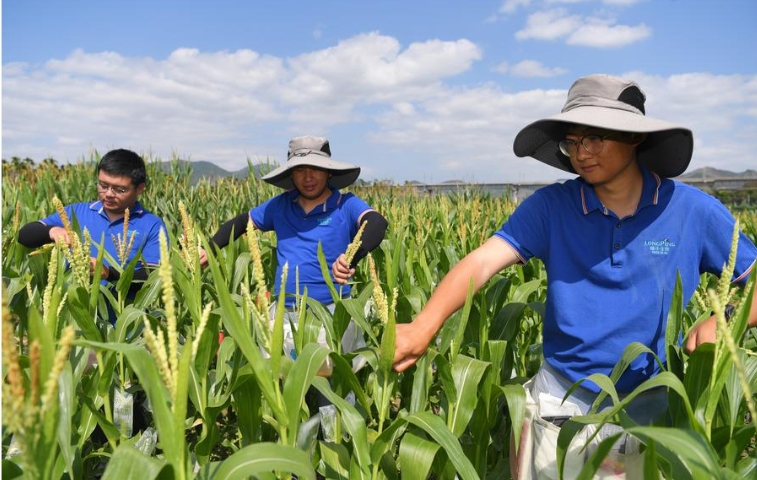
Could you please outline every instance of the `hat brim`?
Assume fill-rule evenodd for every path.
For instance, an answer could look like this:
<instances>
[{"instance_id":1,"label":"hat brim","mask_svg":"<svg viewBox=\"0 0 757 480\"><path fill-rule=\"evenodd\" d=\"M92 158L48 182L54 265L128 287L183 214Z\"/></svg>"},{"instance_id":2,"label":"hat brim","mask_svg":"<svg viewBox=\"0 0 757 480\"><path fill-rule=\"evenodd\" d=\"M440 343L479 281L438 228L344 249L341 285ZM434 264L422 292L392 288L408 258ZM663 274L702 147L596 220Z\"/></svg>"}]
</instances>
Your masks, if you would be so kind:
<instances>
[{"instance_id":1,"label":"hat brim","mask_svg":"<svg viewBox=\"0 0 757 480\"><path fill-rule=\"evenodd\" d=\"M575 173L568 158L559 151L558 142L563 139L567 125L576 124L616 131L639 133L646 133L647 137L637 148L637 159L649 169L664 177L675 177L682 174L690 163L693 152L693 135L690 130L667 122L631 112L603 107L583 106L537 121L525 127L516 135L513 146L514 153L519 157L530 156L544 163L571 173Z\"/></svg>"},{"instance_id":2,"label":"hat brim","mask_svg":"<svg viewBox=\"0 0 757 480\"><path fill-rule=\"evenodd\" d=\"M301 166L308 166L328 170L331 174L329 181L329 185L340 190L354 183L358 179L361 170L359 166L354 165L333 160L329 157L317 154L309 154L309 155L294 157L287 161L287 163L275 169L261 178L266 182L281 188L288 190L294 189L295 186L291 178L291 169Z\"/></svg>"}]
</instances>

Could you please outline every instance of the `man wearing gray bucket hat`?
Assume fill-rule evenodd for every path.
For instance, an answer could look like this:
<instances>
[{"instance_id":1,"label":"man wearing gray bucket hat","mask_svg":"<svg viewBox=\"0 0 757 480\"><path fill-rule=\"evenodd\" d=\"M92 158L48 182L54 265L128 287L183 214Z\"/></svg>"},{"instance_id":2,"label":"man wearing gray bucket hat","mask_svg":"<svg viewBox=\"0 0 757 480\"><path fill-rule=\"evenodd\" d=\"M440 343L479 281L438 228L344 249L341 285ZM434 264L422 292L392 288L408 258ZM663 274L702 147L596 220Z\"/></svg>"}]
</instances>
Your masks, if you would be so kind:
<instances>
[{"instance_id":1,"label":"man wearing gray bucket hat","mask_svg":"<svg viewBox=\"0 0 757 480\"><path fill-rule=\"evenodd\" d=\"M216 249L224 247L247 231L249 223L261 231L275 231L277 239L277 269L273 292L277 296L284 292L287 311L284 326L284 352L293 359L296 355L291 325L297 325L299 318L299 300L307 290L307 298L321 303L333 313L335 309L334 297L321 269L318 254L319 245L331 270L332 280L340 284L339 294L344 298L350 295L351 285L347 282L354 275L357 262L382 243L387 225L386 219L355 194L339 192L356 181L360 173L360 167L332 160L329 140L318 136L301 136L290 139L286 163L261 178L265 181L286 191L224 223L213 236L211 245ZM355 323L351 320L341 338L341 350L346 353L366 345ZM364 224L359 247L349 263L345 255L346 250ZM329 347L325 330L322 326L318 338L318 344ZM321 374L330 375L331 364L329 358L321 369ZM280 285L285 264L288 268L287 285ZM207 265L207 252L201 251L201 264ZM360 368L361 356L353 360L353 368ZM274 320L276 304L272 303L270 315Z\"/></svg>"},{"instance_id":2,"label":"man wearing gray bucket hat","mask_svg":"<svg viewBox=\"0 0 757 480\"><path fill-rule=\"evenodd\" d=\"M317 136L301 136L290 139L286 163L261 178L265 181L287 191L224 223L212 238L214 247L225 247L231 240L232 231L235 239L245 233L250 219L255 228L265 231L274 230L277 235L277 254L278 266L274 290L277 295L281 288L281 275L283 266L288 263L289 273L285 287L287 307L295 307L295 294L301 295L306 287L309 297L325 304L333 303L331 292L323 277L318 259L318 245L321 244L327 261L332 268L333 280L343 285L341 292L346 296L350 291L349 278L354 274L356 263L382 242L387 225L385 218L354 194L339 192L356 181L360 173L360 167L331 159L330 143L326 138ZM361 245L351 263L347 262L344 253L363 223L367 224L361 236Z\"/></svg>"},{"instance_id":3,"label":"man wearing gray bucket hat","mask_svg":"<svg viewBox=\"0 0 757 480\"><path fill-rule=\"evenodd\" d=\"M587 413L601 389L591 381L582 382L563 403L568 388L592 374L610 374L628 346L636 341L650 350L636 357L615 382L617 391L623 396L660 371L655 356L664 362L666 357L666 320L679 273L686 303L700 284L702 273L719 274L729 258L735 221L727 209L714 198L697 189L669 178L684 173L692 157L693 141L691 130L645 116L645 95L635 82L607 75L592 75L578 79L570 88L562 113L527 125L514 138L514 152L578 175L575 179L539 189L522 203L492 237L457 264L445 277L424 308L410 324L398 324L395 369L402 372L418 360L446 319L463 305L471 278L478 289L501 269L538 257L547 270L547 296L543 321L543 365L529 383L533 399L551 404L553 419ZM657 421L666 409L667 392L658 390L639 396L625 410L636 423L647 424ZM741 231L732 282L743 287L755 265L757 248ZM715 339L716 324L714 315L687 332L686 350ZM753 299L747 323L757 326L757 299ZM534 446L533 457L524 463L534 469L540 454ZM547 469L554 468L554 447L546 455Z\"/></svg>"}]
</instances>

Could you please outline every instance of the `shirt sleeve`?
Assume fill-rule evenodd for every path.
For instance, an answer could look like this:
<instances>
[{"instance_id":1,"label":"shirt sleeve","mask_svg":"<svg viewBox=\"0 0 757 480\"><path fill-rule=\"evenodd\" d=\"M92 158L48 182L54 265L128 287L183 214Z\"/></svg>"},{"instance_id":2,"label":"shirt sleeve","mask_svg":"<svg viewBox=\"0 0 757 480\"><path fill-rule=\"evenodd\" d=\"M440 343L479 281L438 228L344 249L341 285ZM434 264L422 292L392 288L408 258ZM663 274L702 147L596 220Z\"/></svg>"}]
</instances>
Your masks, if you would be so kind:
<instances>
[{"instance_id":1,"label":"shirt sleeve","mask_svg":"<svg viewBox=\"0 0 757 480\"><path fill-rule=\"evenodd\" d=\"M545 226L547 225L548 200L542 191L541 188L528 197L519 205L502 226L494 235L500 237L513 247L524 263L534 257L544 258L549 248L549 236Z\"/></svg>"},{"instance_id":2,"label":"shirt sleeve","mask_svg":"<svg viewBox=\"0 0 757 480\"><path fill-rule=\"evenodd\" d=\"M349 193L344 195L344 209L350 221L350 238L352 238L356 235L359 228L359 220L363 214L369 211L373 211L373 208L368 205L365 201L351 193Z\"/></svg>"},{"instance_id":3,"label":"shirt sleeve","mask_svg":"<svg viewBox=\"0 0 757 480\"><path fill-rule=\"evenodd\" d=\"M162 220L158 219L152 227L147 233L142 250L142 255L147 265L158 265L160 262L160 231L163 230L166 237L166 241L169 241L167 230Z\"/></svg>"},{"instance_id":4,"label":"shirt sleeve","mask_svg":"<svg viewBox=\"0 0 757 480\"><path fill-rule=\"evenodd\" d=\"M286 194L282 194L276 196L257 206L252 208L249 212L249 215L253 222L256 228L262 231L269 231L274 230L275 220L281 210L286 199Z\"/></svg>"},{"instance_id":5,"label":"shirt sleeve","mask_svg":"<svg viewBox=\"0 0 757 480\"><path fill-rule=\"evenodd\" d=\"M729 210L720 201L713 201L710 210L706 216L706 231L702 237L703 241L703 253L700 266L700 271L720 275L722 270L730 255L734 229L736 222ZM732 281L744 285L757 260L757 249L751 240L745 235L743 231L739 231L736 261Z\"/></svg>"},{"instance_id":6,"label":"shirt sleeve","mask_svg":"<svg viewBox=\"0 0 757 480\"><path fill-rule=\"evenodd\" d=\"M52 226L63 227L63 222L57 211L46 217L38 221L41 223L48 226ZM65 206L64 209L69 218L69 221L73 221L73 210L71 206Z\"/></svg>"}]
</instances>

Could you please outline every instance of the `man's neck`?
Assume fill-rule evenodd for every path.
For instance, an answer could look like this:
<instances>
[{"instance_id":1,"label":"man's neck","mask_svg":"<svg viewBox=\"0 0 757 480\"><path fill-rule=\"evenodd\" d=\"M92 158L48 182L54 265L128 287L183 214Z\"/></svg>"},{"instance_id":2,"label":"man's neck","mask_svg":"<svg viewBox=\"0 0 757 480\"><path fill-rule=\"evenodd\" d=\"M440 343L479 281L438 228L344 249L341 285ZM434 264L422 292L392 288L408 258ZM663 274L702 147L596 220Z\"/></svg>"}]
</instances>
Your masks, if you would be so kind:
<instances>
[{"instance_id":1,"label":"man's neck","mask_svg":"<svg viewBox=\"0 0 757 480\"><path fill-rule=\"evenodd\" d=\"M300 194L297 198L297 201L306 214L311 212L313 209L327 201L327 200L333 192L327 188L319 197L315 198L307 198Z\"/></svg>"},{"instance_id":2,"label":"man's neck","mask_svg":"<svg viewBox=\"0 0 757 480\"><path fill-rule=\"evenodd\" d=\"M599 199L604 206L613 212L621 219L631 215L635 214L642 195L643 187L643 174L639 169L635 168L629 170L626 174L606 184L595 186L595 191Z\"/></svg>"},{"instance_id":3,"label":"man's neck","mask_svg":"<svg viewBox=\"0 0 757 480\"><path fill-rule=\"evenodd\" d=\"M111 223L124 217L125 215L125 211L118 212L114 212L103 209L106 214L111 222ZM134 213L136 208L136 201L134 204L128 207L130 215Z\"/></svg>"}]
</instances>

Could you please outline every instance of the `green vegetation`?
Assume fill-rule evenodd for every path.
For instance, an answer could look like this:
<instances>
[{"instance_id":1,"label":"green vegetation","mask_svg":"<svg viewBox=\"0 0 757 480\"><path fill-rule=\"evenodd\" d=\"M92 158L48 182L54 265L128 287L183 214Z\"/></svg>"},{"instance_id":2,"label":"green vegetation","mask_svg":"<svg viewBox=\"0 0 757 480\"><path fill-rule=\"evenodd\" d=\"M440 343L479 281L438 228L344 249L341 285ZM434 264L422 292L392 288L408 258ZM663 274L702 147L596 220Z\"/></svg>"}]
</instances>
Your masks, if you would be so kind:
<instances>
[{"instance_id":1,"label":"green vegetation","mask_svg":"<svg viewBox=\"0 0 757 480\"><path fill-rule=\"evenodd\" d=\"M363 198L386 216L391 226L382 245L357 267L353 299L338 299L334 314L314 303L302 313L295 336L296 360L282 354L283 318L280 314L269 329L267 307L275 270L274 235L247 235L210 258L209 269L197 269L197 250L222 222L277 194L276 188L255 179L227 178L193 184L191 166L176 161L164 170L150 163L148 188L141 202L166 221L169 230L160 268L152 273L135 300L127 301L128 282L120 282L113 291L104 290L97 279L82 282L57 246L31 253L14 241L19 226L55 211L54 197L66 204L95 198L95 158L63 168L48 163L32 168L3 167L2 254L3 294L3 478L210 479L254 478L403 479L509 479L510 432L520 429L525 397L521 385L540 366L541 320L546 292L545 269L537 262L500 272L448 321L426 356L409 373L397 374L391 369L394 323L411 321L449 268L498 229L514 207L507 199L469 193L447 196L417 195L412 188L382 185L356 187ZM705 275L696 300L687 306L676 296L668 323L668 359L663 373L633 393L661 384L670 388L670 426L641 427L631 424L622 412L611 379L593 378L617 403L614 410L569 421L559 441L563 456L571 435L586 423L616 422L643 444L646 472L660 471L668 478L753 478L757 473L755 397L757 390L757 342L754 330L745 335L748 302L742 301L731 322L721 321L720 341L686 356L677 341L692 325L741 295ZM319 433L318 408L308 397L314 388L335 405L334 430ZM338 343L351 318L363 329L367 348L343 355ZM757 212L748 209L738 212L744 231L757 241ZM589 478L610 445L603 442L581 478ZM327 329L330 350L312 343L321 325ZM614 375L644 348L630 344ZM334 366L329 380L317 374L327 357ZM118 317L114 327L101 319L109 304ZM353 372L356 356L366 366ZM123 279L134 266L123 265Z\"/></svg>"}]
</instances>

